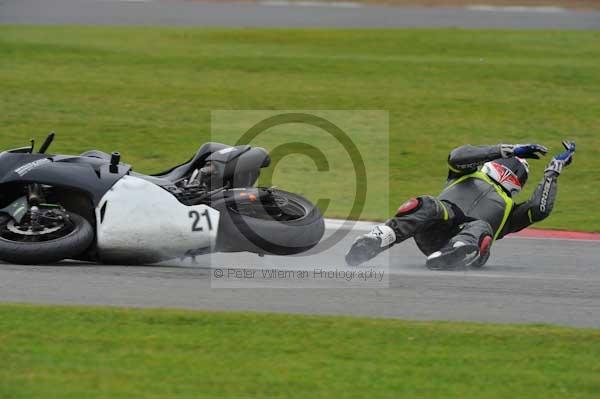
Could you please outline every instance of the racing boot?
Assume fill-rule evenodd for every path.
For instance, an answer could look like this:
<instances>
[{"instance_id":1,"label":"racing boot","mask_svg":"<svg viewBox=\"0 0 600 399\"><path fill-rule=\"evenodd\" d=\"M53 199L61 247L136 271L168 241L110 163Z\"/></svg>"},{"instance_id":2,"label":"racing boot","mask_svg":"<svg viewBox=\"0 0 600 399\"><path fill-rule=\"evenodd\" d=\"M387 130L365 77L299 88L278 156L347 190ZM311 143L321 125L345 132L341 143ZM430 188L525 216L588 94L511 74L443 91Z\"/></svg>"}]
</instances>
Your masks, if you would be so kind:
<instances>
[{"instance_id":1,"label":"racing boot","mask_svg":"<svg viewBox=\"0 0 600 399\"><path fill-rule=\"evenodd\" d=\"M488 261L490 254L490 248L493 240L491 236L487 235L480 240L479 245L462 241L456 241L450 243L439 251L435 252L428 256L426 265L429 269L436 270L450 270L458 268L471 267L481 267Z\"/></svg>"},{"instance_id":2,"label":"racing boot","mask_svg":"<svg viewBox=\"0 0 600 399\"><path fill-rule=\"evenodd\" d=\"M472 244L468 244L462 241L457 241L443 248L439 251L433 253L427 257L426 265L429 269L436 270L450 270L461 266L465 266L470 262L476 259L479 254L479 250L478 246Z\"/></svg>"},{"instance_id":3,"label":"racing boot","mask_svg":"<svg viewBox=\"0 0 600 399\"><path fill-rule=\"evenodd\" d=\"M386 249L390 248L396 240L396 235L392 228L386 225L380 225L375 227L368 233L357 238L348 252L345 257L346 263L351 266L357 266L373 258Z\"/></svg>"}]
</instances>

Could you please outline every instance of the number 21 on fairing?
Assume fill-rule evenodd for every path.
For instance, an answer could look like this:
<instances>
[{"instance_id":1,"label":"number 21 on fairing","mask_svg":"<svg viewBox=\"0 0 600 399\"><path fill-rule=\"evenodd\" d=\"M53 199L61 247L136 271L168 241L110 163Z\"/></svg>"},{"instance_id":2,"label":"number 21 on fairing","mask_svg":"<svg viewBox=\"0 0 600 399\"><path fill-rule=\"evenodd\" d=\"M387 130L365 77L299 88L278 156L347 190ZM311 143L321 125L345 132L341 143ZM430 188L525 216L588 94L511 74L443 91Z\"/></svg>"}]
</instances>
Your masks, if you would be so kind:
<instances>
[{"instance_id":1,"label":"number 21 on fairing","mask_svg":"<svg viewBox=\"0 0 600 399\"><path fill-rule=\"evenodd\" d=\"M190 219L192 219L192 232L203 232L204 228L200 225L203 218L206 220L206 225L211 232L213 229L212 223L210 217L209 212L210 211L206 210L201 213L197 211L190 211L189 214Z\"/></svg>"}]
</instances>

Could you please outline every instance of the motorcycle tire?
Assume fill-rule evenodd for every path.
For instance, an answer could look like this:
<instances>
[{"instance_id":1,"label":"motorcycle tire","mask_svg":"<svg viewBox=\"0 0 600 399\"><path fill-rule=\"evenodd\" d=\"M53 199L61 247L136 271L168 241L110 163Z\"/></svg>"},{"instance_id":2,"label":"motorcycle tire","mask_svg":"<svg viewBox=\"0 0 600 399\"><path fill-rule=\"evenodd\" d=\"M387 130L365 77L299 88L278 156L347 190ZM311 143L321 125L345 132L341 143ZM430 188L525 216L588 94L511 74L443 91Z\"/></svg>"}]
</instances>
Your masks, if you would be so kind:
<instances>
[{"instance_id":1,"label":"motorcycle tire","mask_svg":"<svg viewBox=\"0 0 600 399\"><path fill-rule=\"evenodd\" d=\"M35 264L48 264L57 262L66 259L72 259L76 258L85 252L93 242L94 236L94 232L90 223L82 217L74 213L69 212L70 227L63 236L43 241L22 241L8 238L9 234L1 234L6 231L7 225L12 219L8 218L0 221L0 260L11 263L28 265Z\"/></svg>"},{"instance_id":2,"label":"motorcycle tire","mask_svg":"<svg viewBox=\"0 0 600 399\"><path fill-rule=\"evenodd\" d=\"M279 220L275 217L271 218L255 217L232 209L227 202L216 208L221 212L219 226L219 234L217 240L217 251L224 252L240 252L244 251L262 254L285 255L292 255L304 252L312 248L318 244L323 236L325 228L322 214L311 202L299 195L280 190L270 189L271 193L281 201L294 206L297 211L302 210L302 215L291 220Z\"/></svg>"}]
</instances>

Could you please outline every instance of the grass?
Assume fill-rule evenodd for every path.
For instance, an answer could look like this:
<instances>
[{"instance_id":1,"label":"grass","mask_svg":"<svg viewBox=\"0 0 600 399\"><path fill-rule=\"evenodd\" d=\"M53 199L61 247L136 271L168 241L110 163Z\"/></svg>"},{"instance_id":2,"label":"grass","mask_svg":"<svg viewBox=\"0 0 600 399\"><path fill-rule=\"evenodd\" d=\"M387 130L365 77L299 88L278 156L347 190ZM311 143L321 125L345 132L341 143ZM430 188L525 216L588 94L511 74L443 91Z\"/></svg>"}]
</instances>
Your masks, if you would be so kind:
<instances>
[{"instance_id":1,"label":"grass","mask_svg":"<svg viewBox=\"0 0 600 399\"><path fill-rule=\"evenodd\" d=\"M0 31L0 148L24 145L28 139L55 128L60 137L53 151L74 153L95 147L108 151L118 150L141 172L157 172L185 159L203 142L210 139L210 110L351 110L389 110L389 143L381 133L386 121L348 118L369 168L369 194L362 219L385 219L405 198L422 193L437 194L444 184L447 152L462 143L541 142L557 153L562 138L576 139L580 147L574 163L562 176L555 212L541 227L600 231L600 212L592 205L600 201L600 32L465 30L279 30L124 27L65 27L1 26ZM331 197L326 216L345 217L351 205L354 176L351 166L321 173L304 157L296 156L282 161L273 181L282 188L303 193L312 199ZM329 142L316 132L303 132L299 126L276 129L286 141L301 136L321 149ZM528 193L532 192L547 161L534 162ZM241 136L233 122L218 138L232 142ZM256 141L272 149L274 135ZM331 165L342 164L343 154L330 157Z\"/></svg>"},{"instance_id":2,"label":"grass","mask_svg":"<svg viewBox=\"0 0 600 399\"><path fill-rule=\"evenodd\" d=\"M334 397L423 398L504 398L508 397L547 398L596 398L600 388L600 332L596 330L574 329L535 325L521 326L439 322L409 322L393 320L242 313L210 313L190 311L0 305L0 395L3 399L24 398L243 398L275 397L296 398Z\"/></svg>"}]
</instances>

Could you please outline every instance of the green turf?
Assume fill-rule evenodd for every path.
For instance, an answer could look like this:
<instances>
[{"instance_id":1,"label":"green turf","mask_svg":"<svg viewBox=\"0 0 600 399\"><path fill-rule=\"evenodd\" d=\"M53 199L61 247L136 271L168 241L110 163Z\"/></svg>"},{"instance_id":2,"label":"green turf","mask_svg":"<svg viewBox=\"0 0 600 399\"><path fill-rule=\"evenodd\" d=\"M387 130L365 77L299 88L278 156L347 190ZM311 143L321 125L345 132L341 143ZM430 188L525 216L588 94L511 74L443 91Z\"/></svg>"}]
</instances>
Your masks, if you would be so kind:
<instances>
[{"instance_id":1,"label":"green turf","mask_svg":"<svg viewBox=\"0 0 600 399\"><path fill-rule=\"evenodd\" d=\"M577 139L580 148L575 162L561 177L559 197L554 213L541 227L600 231L600 213L595 205L600 201L600 32L436 30L212 30L187 28L111 27L4 27L0 27L0 147L23 145L28 138L55 128L61 136L54 151L75 152L94 147L109 151L117 150L140 171L153 172L186 159L200 143L209 139L210 110L250 109L387 110L390 117L390 143L370 136L378 132L363 121L360 140L370 148L365 157L371 165L389 151L390 160L371 170L369 197L362 219L385 219L404 198L420 193L436 194L442 186L446 172L445 159L450 149L463 143L540 142L558 152L562 138ZM316 173L313 164L298 156L282 166L274 181L279 187L304 193L311 199L332 198L326 215L334 217L348 214L354 180L351 167L334 173ZM529 192L540 178L545 162L534 162ZM325 145L317 135L310 140L316 147ZM240 132L230 132L223 137L237 138ZM290 127L286 133L294 137L296 128ZM388 166L390 195L386 195Z\"/></svg>"},{"instance_id":2,"label":"green turf","mask_svg":"<svg viewBox=\"0 0 600 399\"><path fill-rule=\"evenodd\" d=\"M542 326L520 326L438 322L408 322L393 320L238 313L213 313L182 311L0 305L0 395L3 399L30 398L244 398L271 397L294 398L384 397L391 398L597 398L600 390L600 331Z\"/></svg>"}]
</instances>

